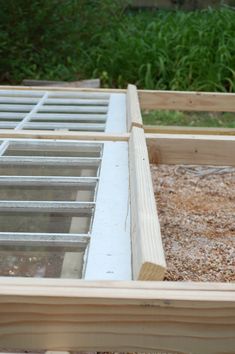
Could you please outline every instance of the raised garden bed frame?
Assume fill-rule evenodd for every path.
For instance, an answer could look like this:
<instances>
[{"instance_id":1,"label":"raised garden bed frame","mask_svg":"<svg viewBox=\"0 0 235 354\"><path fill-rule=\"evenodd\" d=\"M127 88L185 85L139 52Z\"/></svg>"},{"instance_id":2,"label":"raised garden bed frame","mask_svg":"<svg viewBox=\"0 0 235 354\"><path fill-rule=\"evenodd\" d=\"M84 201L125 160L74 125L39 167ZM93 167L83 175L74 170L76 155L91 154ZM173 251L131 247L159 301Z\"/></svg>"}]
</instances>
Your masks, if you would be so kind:
<instances>
[{"instance_id":1,"label":"raised garden bed frame","mask_svg":"<svg viewBox=\"0 0 235 354\"><path fill-rule=\"evenodd\" d=\"M9 278L3 276L0 280L0 350L22 350L85 351L122 351L207 354L235 353L235 284L146 281L93 281L58 279ZM138 162L138 156L155 163L180 164L235 165L235 141L234 130L223 130L222 136L214 135L214 129L202 129L198 130L193 128L186 132L183 128L173 128L166 134L165 128L157 128L145 134L149 155L141 145L138 135L144 136L136 88L130 85L127 94L127 111L129 132L124 134L45 131L0 130L0 138L24 138L73 140L130 141L130 151L133 155L132 177L137 176L132 184L135 188L138 197L136 203L138 218L134 214L140 235L139 240L146 235L152 235L144 223L145 217L151 215L152 211L147 209L146 200L146 183L144 166ZM226 111L235 112L235 94L149 91L138 92L141 109L176 109L196 111ZM94 91L90 89L75 89L54 87L50 90ZM139 142L137 151L131 147L136 137ZM127 92L124 90L101 90L109 92ZM22 90L30 89L26 87L16 87ZM148 256L148 249L141 256Z\"/></svg>"}]
</instances>

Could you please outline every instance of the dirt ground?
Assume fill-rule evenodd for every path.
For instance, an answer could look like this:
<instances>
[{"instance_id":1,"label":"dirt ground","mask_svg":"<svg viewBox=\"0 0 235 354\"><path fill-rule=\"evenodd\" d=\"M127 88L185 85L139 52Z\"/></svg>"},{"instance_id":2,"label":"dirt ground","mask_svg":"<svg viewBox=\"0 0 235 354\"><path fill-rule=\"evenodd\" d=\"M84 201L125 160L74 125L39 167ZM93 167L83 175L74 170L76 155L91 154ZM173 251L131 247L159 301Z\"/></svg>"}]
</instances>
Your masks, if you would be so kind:
<instances>
[{"instance_id":1,"label":"dirt ground","mask_svg":"<svg viewBox=\"0 0 235 354\"><path fill-rule=\"evenodd\" d=\"M196 281L229 282L235 281L235 168L217 167L187 166L151 165L151 169L155 195L160 223L163 242L167 264L166 280L177 281Z\"/></svg>"}]
</instances>

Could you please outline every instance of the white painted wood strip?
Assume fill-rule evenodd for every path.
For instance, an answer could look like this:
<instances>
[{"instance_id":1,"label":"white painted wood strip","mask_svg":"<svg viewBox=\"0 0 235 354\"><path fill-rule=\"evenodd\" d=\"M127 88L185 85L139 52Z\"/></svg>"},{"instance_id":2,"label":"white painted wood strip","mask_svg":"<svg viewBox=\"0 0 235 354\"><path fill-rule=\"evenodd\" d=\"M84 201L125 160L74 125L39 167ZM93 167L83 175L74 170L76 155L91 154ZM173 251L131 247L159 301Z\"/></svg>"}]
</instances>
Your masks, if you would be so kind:
<instances>
[{"instance_id":1,"label":"white painted wood strip","mask_svg":"<svg viewBox=\"0 0 235 354\"><path fill-rule=\"evenodd\" d=\"M5 152L9 146L9 141L8 140L4 140L0 146L0 156L2 156Z\"/></svg>"},{"instance_id":2,"label":"white painted wood strip","mask_svg":"<svg viewBox=\"0 0 235 354\"><path fill-rule=\"evenodd\" d=\"M19 130L23 128L25 124L29 122L31 118L32 115L37 112L44 103L48 96L48 93L45 93L41 99L38 102L32 109L23 119L18 125L17 124L16 130Z\"/></svg>"},{"instance_id":3,"label":"white painted wood strip","mask_svg":"<svg viewBox=\"0 0 235 354\"><path fill-rule=\"evenodd\" d=\"M51 122L53 123L45 122L40 123L38 122L30 122L25 124L24 123L23 129L44 130L52 130L61 129L83 131L94 131L103 132L105 128L105 125L101 123L65 123L59 122L61 123L57 123ZM0 121L0 126L4 126L2 125ZM7 125L7 122L3 124ZM5 128L9 128L6 125Z\"/></svg>"},{"instance_id":4,"label":"white painted wood strip","mask_svg":"<svg viewBox=\"0 0 235 354\"><path fill-rule=\"evenodd\" d=\"M74 113L78 112L85 113L107 113L107 107L105 106L75 106L69 105L71 106L50 105L42 105L38 111L39 112L61 112L70 113L68 112ZM3 107L1 106L0 106L1 109Z\"/></svg>"},{"instance_id":5,"label":"white painted wood strip","mask_svg":"<svg viewBox=\"0 0 235 354\"><path fill-rule=\"evenodd\" d=\"M103 157L100 172L100 178L97 195L96 204L96 209L93 222L92 235L89 248L85 276L86 280L129 280L132 278L131 261L131 252L129 202L129 180L128 157L128 144L124 142L116 143L110 142L106 142L104 146Z\"/></svg>"},{"instance_id":6,"label":"white painted wood strip","mask_svg":"<svg viewBox=\"0 0 235 354\"><path fill-rule=\"evenodd\" d=\"M157 213L149 164L148 153L143 128L132 127L132 132L129 144L130 174L131 209L131 220L132 250L133 274L135 280L162 280L166 269L166 265L160 230L160 226Z\"/></svg>"},{"instance_id":7,"label":"white painted wood strip","mask_svg":"<svg viewBox=\"0 0 235 354\"><path fill-rule=\"evenodd\" d=\"M107 116L107 120L105 132L109 133L110 132L123 133L127 131L126 120L126 96L127 95L118 93L118 94L114 93L112 94L111 94L109 106Z\"/></svg>"}]
</instances>

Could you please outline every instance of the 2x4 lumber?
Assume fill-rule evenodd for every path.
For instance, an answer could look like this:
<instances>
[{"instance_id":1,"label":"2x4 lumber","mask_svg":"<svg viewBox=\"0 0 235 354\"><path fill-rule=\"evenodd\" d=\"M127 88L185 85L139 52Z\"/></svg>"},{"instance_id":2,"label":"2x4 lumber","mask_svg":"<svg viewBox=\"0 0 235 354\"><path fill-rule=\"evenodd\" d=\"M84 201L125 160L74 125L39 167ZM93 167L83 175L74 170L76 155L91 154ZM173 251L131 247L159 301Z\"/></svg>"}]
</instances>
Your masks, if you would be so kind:
<instances>
[{"instance_id":1,"label":"2x4 lumber","mask_svg":"<svg viewBox=\"0 0 235 354\"><path fill-rule=\"evenodd\" d=\"M0 278L0 348L11 350L17 349L38 350L47 348L47 350L89 351L154 352L172 352L199 354L231 354L235 345L235 284L222 284L159 282L89 282L76 280L46 279Z\"/></svg>"},{"instance_id":2,"label":"2x4 lumber","mask_svg":"<svg viewBox=\"0 0 235 354\"><path fill-rule=\"evenodd\" d=\"M38 139L46 139L69 140L77 140L100 141L128 141L129 137L129 133L119 134L112 133L96 132L76 132L68 131L70 132L62 131L35 131L31 130L23 131L14 131L10 129L2 129L0 132L0 139L12 138L14 139L18 138L23 139L27 138Z\"/></svg>"},{"instance_id":3,"label":"2x4 lumber","mask_svg":"<svg viewBox=\"0 0 235 354\"><path fill-rule=\"evenodd\" d=\"M138 94L140 101L140 107L144 110L155 110L160 109L190 111L235 112L235 94L231 93L194 92L172 91L144 90L138 90ZM24 95L26 91L31 92L36 95L42 95L45 90L47 91L58 92L62 91L70 93L93 93L95 99L95 94L125 93L128 91L124 89L101 89L79 88L57 87L38 87L6 86L0 86L0 90L9 90L13 92L14 90L22 91L22 95Z\"/></svg>"},{"instance_id":4,"label":"2x4 lumber","mask_svg":"<svg viewBox=\"0 0 235 354\"><path fill-rule=\"evenodd\" d=\"M166 91L161 91L139 90L138 92L140 100L141 109L146 110L156 110L160 109L167 110L193 111L226 112L235 112L235 94L229 93L194 92Z\"/></svg>"},{"instance_id":5,"label":"2x4 lumber","mask_svg":"<svg viewBox=\"0 0 235 354\"><path fill-rule=\"evenodd\" d=\"M175 164L206 165L229 166L235 166L235 137L229 136L209 136L203 135L159 134L145 134L149 153L149 158L151 163L164 164Z\"/></svg>"},{"instance_id":6,"label":"2x4 lumber","mask_svg":"<svg viewBox=\"0 0 235 354\"><path fill-rule=\"evenodd\" d=\"M195 135L193 134L206 135L231 135L235 136L235 129L233 128L227 128L219 127L221 128L205 127L199 127L177 126L168 126L148 125L144 125L144 129L145 133L150 134L148 133L155 134L188 134Z\"/></svg>"},{"instance_id":7,"label":"2x4 lumber","mask_svg":"<svg viewBox=\"0 0 235 354\"><path fill-rule=\"evenodd\" d=\"M127 131L131 131L132 127L134 126L138 127L142 127L143 123L141 113L138 96L137 87L134 85L129 84L127 89L126 100L126 105L127 111L126 109L127 123Z\"/></svg>"},{"instance_id":8,"label":"2x4 lumber","mask_svg":"<svg viewBox=\"0 0 235 354\"><path fill-rule=\"evenodd\" d=\"M61 91L75 93L83 93L81 92L88 93L102 93L102 97L104 97L104 93L108 94L111 93L126 93L126 89L119 89L99 88L100 89L94 88L77 88L67 87L47 86L22 86L0 85L0 90L15 90L22 91L22 95L23 93L29 91L27 92L34 91L34 92L41 91L48 91L59 92Z\"/></svg>"},{"instance_id":9,"label":"2x4 lumber","mask_svg":"<svg viewBox=\"0 0 235 354\"><path fill-rule=\"evenodd\" d=\"M132 251L133 273L134 279L143 280L162 280L166 269L166 265L165 260L161 237L160 228L153 191L147 148L143 129L133 126L129 144L130 183L131 203L131 223L132 245Z\"/></svg>"}]
</instances>

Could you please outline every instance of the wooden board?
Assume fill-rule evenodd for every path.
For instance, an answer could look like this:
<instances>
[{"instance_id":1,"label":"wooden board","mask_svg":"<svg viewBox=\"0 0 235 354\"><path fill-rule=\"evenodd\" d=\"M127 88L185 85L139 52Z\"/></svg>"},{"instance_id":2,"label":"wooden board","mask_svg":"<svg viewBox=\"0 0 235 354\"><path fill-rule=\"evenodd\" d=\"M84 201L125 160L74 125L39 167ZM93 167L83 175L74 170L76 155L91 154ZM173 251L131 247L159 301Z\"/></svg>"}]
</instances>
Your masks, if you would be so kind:
<instances>
[{"instance_id":1,"label":"wooden board","mask_svg":"<svg viewBox=\"0 0 235 354\"><path fill-rule=\"evenodd\" d=\"M126 107L127 129L128 133L132 128L134 126L139 127L143 127L143 123L141 113L139 102L137 89L135 85L131 85L129 84L127 89L126 100Z\"/></svg>"},{"instance_id":2,"label":"wooden board","mask_svg":"<svg viewBox=\"0 0 235 354\"><path fill-rule=\"evenodd\" d=\"M166 266L160 231L160 227L157 213L152 184L147 148L143 129L133 126L129 144L130 183L131 201L131 223L132 245L132 252L133 274L134 279L145 280L161 280L163 279Z\"/></svg>"},{"instance_id":3,"label":"wooden board","mask_svg":"<svg viewBox=\"0 0 235 354\"><path fill-rule=\"evenodd\" d=\"M187 135L183 135L179 134L175 135L171 134L146 134L150 163L171 164L209 165L228 166L235 166L235 137L225 136Z\"/></svg>"},{"instance_id":4,"label":"wooden board","mask_svg":"<svg viewBox=\"0 0 235 354\"><path fill-rule=\"evenodd\" d=\"M192 111L229 112L235 112L235 93L202 92L167 91L149 90L138 90L138 94L140 101L140 107L144 110L155 110L159 109L170 110ZM81 88L59 87L52 87L44 86L46 87L14 86L0 86L0 90L13 90L30 91L28 90L41 91L45 90L56 91L81 92L88 92L93 93L97 92L112 93L127 93L127 89L108 89L100 88L102 89Z\"/></svg>"},{"instance_id":5,"label":"wooden board","mask_svg":"<svg viewBox=\"0 0 235 354\"><path fill-rule=\"evenodd\" d=\"M156 110L160 109L167 110L193 111L230 112L235 112L235 94L221 93L192 92L168 91L161 91L139 90L138 92L139 96L141 109L146 110Z\"/></svg>"},{"instance_id":6,"label":"wooden board","mask_svg":"<svg viewBox=\"0 0 235 354\"><path fill-rule=\"evenodd\" d=\"M158 134L188 134L192 135L196 134L203 135L230 135L235 136L235 129L233 128L227 128L219 127L221 128L205 127L200 127L178 126L170 126L148 125L144 125L144 129L145 133Z\"/></svg>"},{"instance_id":7,"label":"wooden board","mask_svg":"<svg viewBox=\"0 0 235 354\"><path fill-rule=\"evenodd\" d=\"M20 131L16 131L9 129L2 129L0 132L0 138L4 139L5 138L10 138L17 139L15 138L26 139L24 138L31 139L40 139L73 140L80 140L101 141L128 141L129 137L129 133L119 134L108 133L100 132L84 132L52 131L28 130Z\"/></svg>"},{"instance_id":8,"label":"wooden board","mask_svg":"<svg viewBox=\"0 0 235 354\"><path fill-rule=\"evenodd\" d=\"M89 282L76 280L32 279L18 279L0 278L0 348L16 349L19 351L24 349L31 350L81 351L164 352L202 354L234 354L235 342L235 284L181 283L159 282Z\"/></svg>"}]
</instances>

